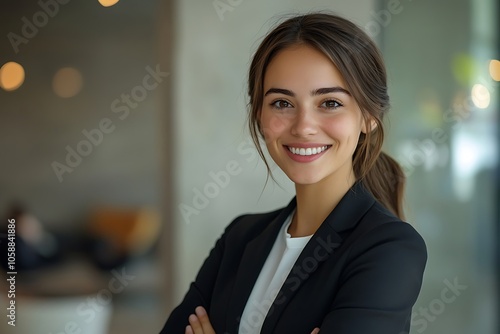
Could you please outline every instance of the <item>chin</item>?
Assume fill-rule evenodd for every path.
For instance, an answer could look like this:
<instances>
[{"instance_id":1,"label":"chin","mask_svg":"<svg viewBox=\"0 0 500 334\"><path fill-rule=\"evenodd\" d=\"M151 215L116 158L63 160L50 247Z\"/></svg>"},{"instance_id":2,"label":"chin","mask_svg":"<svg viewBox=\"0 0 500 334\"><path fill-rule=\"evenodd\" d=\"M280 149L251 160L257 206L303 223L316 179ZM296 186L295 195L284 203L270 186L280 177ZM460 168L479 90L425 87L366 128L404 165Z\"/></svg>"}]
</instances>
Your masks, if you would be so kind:
<instances>
[{"instance_id":1,"label":"chin","mask_svg":"<svg viewBox=\"0 0 500 334\"><path fill-rule=\"evenodd\" d=\"M309 175L306 173L294 172L296 173L286 173L286 174L290 180L296 184L301 185L306 185L315 184L325 179L325 177L324 176L319 174L320 173L315 173L311 175Z\"/></svg>"}]
</instances>

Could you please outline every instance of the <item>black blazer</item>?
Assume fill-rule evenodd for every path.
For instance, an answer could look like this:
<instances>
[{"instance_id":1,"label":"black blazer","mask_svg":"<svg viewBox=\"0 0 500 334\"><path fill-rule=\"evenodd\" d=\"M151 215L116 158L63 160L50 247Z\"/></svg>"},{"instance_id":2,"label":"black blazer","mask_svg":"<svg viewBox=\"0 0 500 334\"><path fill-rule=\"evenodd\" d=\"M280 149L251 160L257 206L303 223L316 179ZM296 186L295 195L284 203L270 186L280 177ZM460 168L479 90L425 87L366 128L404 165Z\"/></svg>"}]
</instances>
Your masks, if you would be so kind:
<instances>
[{"instance_id":1,"label":"black blazer","mask_svg":"<svg viewBox=\"0 0 500 334\"><path fill-rule=\"evenodd\" d=\"M420 291L427 254L424 241L411 225L402 221L387 210L358 182L347 193L318 229L301 253L266 316L261 333L268 334L309 334L316 327L320 327L322 334L400 334L409 333L411 310ZM183 334L188 323L188 317L200 305L206 308L216 334L238 334L240 319L250 293L274 243L280 228L296 205L294 198L287 207L270 213L244 215L237 218L228 226L208 256L180 305L172 311L160 334Z\"/></svg>"}]
</instances>

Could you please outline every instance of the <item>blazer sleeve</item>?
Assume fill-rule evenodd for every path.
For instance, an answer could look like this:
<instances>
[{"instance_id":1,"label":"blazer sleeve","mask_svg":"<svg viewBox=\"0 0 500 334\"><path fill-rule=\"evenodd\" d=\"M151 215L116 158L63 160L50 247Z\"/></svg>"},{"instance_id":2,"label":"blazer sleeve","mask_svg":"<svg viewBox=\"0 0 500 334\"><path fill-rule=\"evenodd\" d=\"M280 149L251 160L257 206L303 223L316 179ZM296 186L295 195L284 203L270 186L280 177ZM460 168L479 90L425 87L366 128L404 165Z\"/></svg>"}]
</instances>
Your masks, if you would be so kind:
<instances>
[{"instance_id":1,"label":"blazer sleeve","mask_svg":"<svg viewBox=\"0 0 500 334\"><path fill-rule=\"evenodd\" d=\"M190 285L189 289L181 303L172 311L160 333L161 334L184 334L186 326L189 325L188 319L189 315L194 313L196 306L204 306L208 311L211 301L212 293L224 252L226 236L228 232L236 222L240 220L243 216L234 219L231 224L227 226L223 234L217 241L202 265L194 281Z\"/></svg>"},{"instance_id":2,"label":"blazer sleeve","mask_svg":"<svg viewBox=\"0 0 500 334\"><path fill-rule=\"evenodd\" d=\"M407 333L410 323L411 311L421 289L422 278L427 258L426 246L423 240L410 224L402 222L389 222L373 229L354 244L350 251L346 268L341 278L339 290L333 301L331 310L324 319L320 328L322 333L343 334L396 334Z\"/></svg>"}]
</instances>

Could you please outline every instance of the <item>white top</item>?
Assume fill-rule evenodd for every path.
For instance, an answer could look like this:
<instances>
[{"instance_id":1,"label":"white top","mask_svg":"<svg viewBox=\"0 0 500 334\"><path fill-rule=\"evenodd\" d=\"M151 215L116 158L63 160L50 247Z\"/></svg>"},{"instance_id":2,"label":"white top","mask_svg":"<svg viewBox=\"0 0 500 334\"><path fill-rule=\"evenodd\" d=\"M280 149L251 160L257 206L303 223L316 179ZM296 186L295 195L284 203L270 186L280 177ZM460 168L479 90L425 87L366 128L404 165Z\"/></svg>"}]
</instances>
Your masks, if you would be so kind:
<instances>
[{"instance_id":1,"label":"white top","mask_svg":"<svg viewBox=\"0 0 500 334\"><path fill-rule=\"evenodd\" d=\"M292 238L287 232L293 216L294 212L292 212L283 225L264 265L257 279L243 312L239 328L239 334L259 334L266 316L279 291L291 270L295 262L312 235L304 237L296 237Z\"/></svg>"}]
</instances>

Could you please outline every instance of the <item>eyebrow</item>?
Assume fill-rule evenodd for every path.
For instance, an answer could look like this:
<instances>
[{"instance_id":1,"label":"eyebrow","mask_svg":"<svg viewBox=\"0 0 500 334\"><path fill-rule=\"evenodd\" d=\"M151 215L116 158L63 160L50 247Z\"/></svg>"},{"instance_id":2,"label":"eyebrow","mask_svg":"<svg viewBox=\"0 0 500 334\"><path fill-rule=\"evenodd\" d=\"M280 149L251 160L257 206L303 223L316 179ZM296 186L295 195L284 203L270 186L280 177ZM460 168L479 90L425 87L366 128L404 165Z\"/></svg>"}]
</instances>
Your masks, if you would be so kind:
<instances>
[{"instance_id":1,"label":"eyebrow","mask_svg":"<svg viewBox=\"0 0 500 334\"><path fill-rule=\"evenodd\" d=\"M351 96L351 93L347 90L339 86L334 86L336 87L319 88L311 91L310 94L313 96L322 95L330 93L334 93L339 92ZM287 95L293 97L297 96L296 95L293 91L287 89L277 88L269 88L271 89L267 90L264 96L274 93Z\"/></svg>"}]
</instances>

